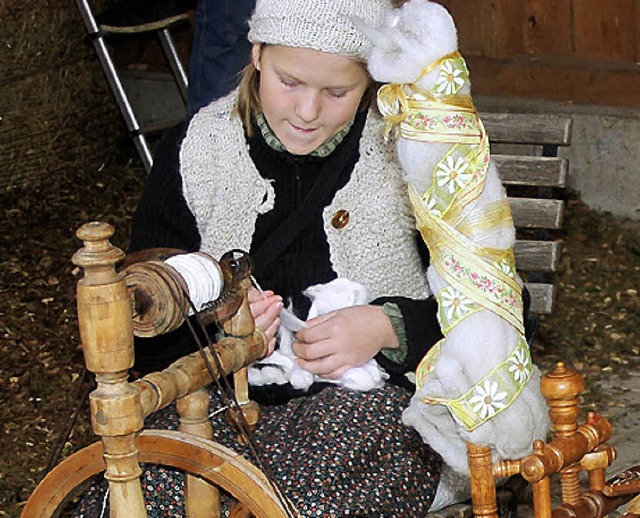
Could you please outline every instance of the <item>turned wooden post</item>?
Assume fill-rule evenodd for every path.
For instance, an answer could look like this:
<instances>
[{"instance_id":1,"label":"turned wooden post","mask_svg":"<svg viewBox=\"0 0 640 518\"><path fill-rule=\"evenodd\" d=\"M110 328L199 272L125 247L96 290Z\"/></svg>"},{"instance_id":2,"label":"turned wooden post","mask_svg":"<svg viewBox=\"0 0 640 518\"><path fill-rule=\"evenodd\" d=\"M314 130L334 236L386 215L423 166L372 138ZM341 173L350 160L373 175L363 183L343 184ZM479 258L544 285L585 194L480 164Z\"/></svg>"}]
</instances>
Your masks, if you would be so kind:
<instances>
[{"instance_id":1,"label":"turned wooden post","mask_svg":"<svg viewBox=\"0 0 640 518\"><path fill-rule=\"evenodd\" d=\"M186 432L208 439L212 439L213 435L212 425L208 417L210 400L206 388L202 388L177 400L177 409L180 416L180 423L179 430ZM185 485L185 509L187 518L217 518L221 516L220 503L220 494L218 488L199 478L191 475L187 475Z\"/></svg>"},{"instance_id":2,"label":"turned wooden post","mask_svg":"<svg viewBox=\"0 0 640 518\"><path fill-rule=\"evenodd\" d=\"M551 489L550 479L549 476L545 476L533 483L533 501L536 518L551 518L552 514ZM542 455L544 450L545 444L542 440L534 440L533 449L534 454ZM522 468L526 470L526 466Z\"/></svg>"},{"instance_id":3,"label":"turned wooden post","mask_svg":"<svg viewBox=\"0 0 640 518\"><path fill-rule=\"evenodd\" d=\"M84 269L84 277L78 282L77 293L79 326L86 366L96 377L97 387L90 395L91 420L94 432L102 437L106 467L105 478L109 481L111 518L142 518L147 516L139 480L141 472L138 461L138 451L135 444L136 433L142 429L143 421L138 391L128 382L128 371L132 367L134 358L130 300L123 277L115 272L115 265L124 257L124 253L108 241L115 229L106 223L94 222L83 225L76 234L85 244L73 257L73 262Z\"/></svg>"},{"instance_id":4,"label":"turned wooden post","mask_svg":"<svg viewBox=\"0 0 640 518\"><path fill-rule=\"evenodd\" d=\"M467 441L467 455L471 479L471 489L472 505L474 516L494 518L498 518L498 514L495 480L493 473L493 466L491 456L491 448L484 446L477 446Z\"/></svg>"},{"instance_id":5,"label":"turned wooden post","mask_svg":"<svg viewBox=\"0 0 640 518\"><path fill-rule=\"evenodd\" d=\"M606 483L606 469L610 466L617 456L615 449L607 445L600 445L593 451L584 456L580 464L582 469L588 472L589 480L589 489L593 491L602 491ZM587 412L585 424L587 425L596 426L601 419L600 415L592 411Z\"/></svg>"},{"instance_id":6,"label":"turned wooden post","mask_svg":"<svg viewBox=\"0 0 640 518\"><path fill-rule=\"evenodd\" d=\"M223 328L227 335L238 338L247 338L256 333L263 334L255 326L254 320L249 305L247 293L251 286L251 280L248 275L240 281L240 287L243 294L242 303L236 314L230 319L224 323ZM234 387L237 401L243 414L244 419L252 431L255 429L260 418L260 410L257 404L249 399L248 378L248 371L246 366L234 373ZM237 418L233 414L233 409L227 412L227 418L233 426L238 427ZM238 432L238 438L241 443L246 441L244 434ZM264 342L268 343L265 336Z\"/></svg>"},{"instance_id":7,"label":"turned wooden post","mask_svg":"<svg viewBox=\"0 0 640 518\"><path fill-rule=\"evenodd\" d=\"M581 396L584 390L584 380L582 375L566 366L563 362L558 362L555 370L544 376L541 381L541 391L546 398L553 429L558 438L569 438L576 434L578 427L577 422L580 410L579 405ZM580 488L579 473L581 468L579 463L575 463L564 468L560 472L563 503L574 504L578 502L581 493Z\"/></svg>"}]
</instances>

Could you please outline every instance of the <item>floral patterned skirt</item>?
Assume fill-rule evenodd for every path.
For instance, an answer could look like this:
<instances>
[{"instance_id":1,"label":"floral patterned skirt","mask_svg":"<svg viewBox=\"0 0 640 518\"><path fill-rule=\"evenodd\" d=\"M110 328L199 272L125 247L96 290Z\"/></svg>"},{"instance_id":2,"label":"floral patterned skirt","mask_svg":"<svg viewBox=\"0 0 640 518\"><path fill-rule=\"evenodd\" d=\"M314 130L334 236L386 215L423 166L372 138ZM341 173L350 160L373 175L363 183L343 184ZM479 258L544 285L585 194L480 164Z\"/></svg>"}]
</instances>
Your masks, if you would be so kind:
<instances>
[{"instance_id":1,"label":"floral patterned skirt","mask_svg":"<svg viewBox=\"0 0 640 518\"><path fill-rule=\"evenodd\" d=\"M285 405L262 407L263 414L255 434L263 458L285 494L303 516L319 516L420 517L426 514L434 497L439 478L441 459L429 446L424 444L415 430L402 424L401 412L408 405L411 394L403 388L389 385L369 392L357 392L331 385L315 395L294 399ZM145 465L141 481L149 517L183 517L184 475L174 469L155 465ZM94 483L76 511L75 516L93 518L109 515L105 481L101 479ZM214 440L251 458L247 448L239 445L233 432L221 413L212 418L214 429ZM175 406L171 405L149 417L146 423L147 428L178 429L178 418ZM212 410L221 405L212 392Z\"/></svg>"}]
</instances>

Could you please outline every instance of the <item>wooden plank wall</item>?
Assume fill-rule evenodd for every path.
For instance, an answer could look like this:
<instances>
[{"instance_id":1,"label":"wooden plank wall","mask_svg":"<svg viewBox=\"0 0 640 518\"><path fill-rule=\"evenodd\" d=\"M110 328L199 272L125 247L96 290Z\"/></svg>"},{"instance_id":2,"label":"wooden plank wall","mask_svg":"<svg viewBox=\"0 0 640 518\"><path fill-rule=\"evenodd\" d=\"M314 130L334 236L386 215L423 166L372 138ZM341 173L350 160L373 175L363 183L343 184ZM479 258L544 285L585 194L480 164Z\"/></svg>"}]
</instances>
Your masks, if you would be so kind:
<instances>
[{"instance_id":1,"label":"wooden plank wall","mask_svg":"<svg viewBox=\"0 0 640 518\"><path fill-rule=\"evenodd\" d=\"M640 106L640 0L437 0L451 11L458 27L461 50L468 60L476 93L491 95L520 95L526 97L538 97L577 102L629 106Z\"/></svg>"}]
</instances>

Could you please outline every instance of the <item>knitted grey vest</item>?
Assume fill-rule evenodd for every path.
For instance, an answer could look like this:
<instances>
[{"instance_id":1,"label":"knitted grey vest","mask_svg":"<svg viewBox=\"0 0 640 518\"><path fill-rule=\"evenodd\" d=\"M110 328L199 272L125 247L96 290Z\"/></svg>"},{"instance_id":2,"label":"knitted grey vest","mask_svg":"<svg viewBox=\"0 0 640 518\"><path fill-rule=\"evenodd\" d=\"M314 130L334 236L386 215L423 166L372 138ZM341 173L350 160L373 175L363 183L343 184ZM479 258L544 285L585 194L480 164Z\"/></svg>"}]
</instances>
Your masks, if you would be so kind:
<instances>
[{"instance_id":1,"label":"knitted grey vest","mask_svg":"<svg viewBox=\"0 0 640 518\"><path fill-rule=\"evenodd\" d=\"M384 120L371 109L360 142L360 157L347 184L337 192L331 204L324 209L323 216L332 267L339 277L345 277L366 285L373 297L388 296L427 297L431 292L417 251L415 221L393 143L385 143L383 138ZM250 157L240 119L231 115L236 92L205 107L193 118L181 148L180 158L184 197L195 217L202 240L201 249L218 258L227 251L235 248L249 250L257 216L273 209L275 196L271 183L260 176ZM347 211L348 223L340 229L333 226L332 221L337 211Z\"/></svg>"}]
</instances>

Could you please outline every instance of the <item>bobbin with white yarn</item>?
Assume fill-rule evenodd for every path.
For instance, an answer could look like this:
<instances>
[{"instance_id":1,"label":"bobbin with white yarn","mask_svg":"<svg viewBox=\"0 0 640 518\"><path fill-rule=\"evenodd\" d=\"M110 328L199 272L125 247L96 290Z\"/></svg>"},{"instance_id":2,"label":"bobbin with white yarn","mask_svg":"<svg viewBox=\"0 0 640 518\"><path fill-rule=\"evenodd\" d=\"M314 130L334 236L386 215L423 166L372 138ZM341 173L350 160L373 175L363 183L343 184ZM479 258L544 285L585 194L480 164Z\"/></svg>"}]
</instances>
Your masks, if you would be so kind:
<instances>
[{"instance_id":1,"label":"bobbin with white yarn","mask_svg":"<svg viewBox=\"0 0 640 518\"><path fill-rule=\"evenodd\" d=\"M205 253L198 253L176 255L164 260L152 260L133 263L126 267L123 272L131 300L133 315L132 321L134 334L139 337L152 337L175 330L184 322L185 312L192 313L189 300L192 300L198 312L204 305L219 298L224 288L224 276L219 263Z\"/></svg>"},{"instance_id":2,"label":"bobbin with white yarn","mask_svg":"<svg viewBox=\"0 0 640 518\"><path fill-rule=\"evenodd\" d=\"M205 253L199 252L194 253L174 255L163 262L171 267L181 276L185 283L189 297L196 311L200 311L206 304L217 299L221 294L224 283L223 274L218 262ZM190 307L189 315L194 312Z\"/></svg>"}]
</instances>

